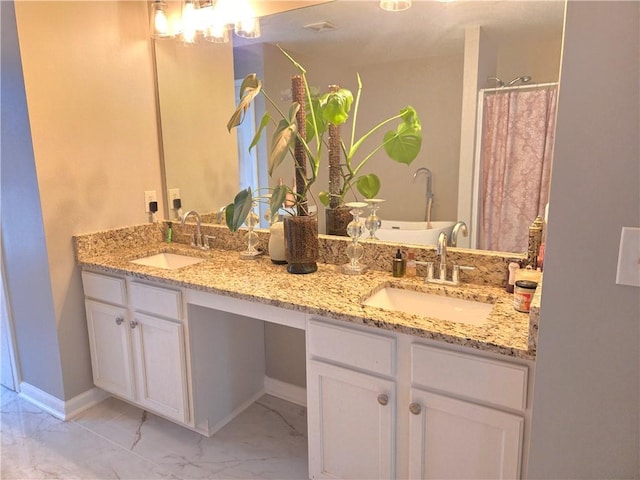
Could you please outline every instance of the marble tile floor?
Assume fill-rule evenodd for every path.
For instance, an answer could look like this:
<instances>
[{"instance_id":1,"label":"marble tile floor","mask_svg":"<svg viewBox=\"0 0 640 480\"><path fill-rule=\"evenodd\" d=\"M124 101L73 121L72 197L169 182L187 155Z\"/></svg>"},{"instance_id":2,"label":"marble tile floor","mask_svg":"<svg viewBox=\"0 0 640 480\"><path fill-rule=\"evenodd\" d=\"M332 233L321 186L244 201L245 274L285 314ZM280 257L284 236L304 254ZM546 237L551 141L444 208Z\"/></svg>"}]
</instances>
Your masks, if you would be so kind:
<instances>
[{"instance_id":1,"label":"marble tile floor","mask_svg":"<svg viewBox=\"0 0 640 480\"><path fill-rule=\"evenodd\" d=\"M8 480L47 479L195 479L308 479L306 409L269 395L262 397L212 437L208 438L111 397L69 421L62 422L19 397L16 393L2 387L1 393L0 462L0 478Z\"/></svg>"}]
</instances>

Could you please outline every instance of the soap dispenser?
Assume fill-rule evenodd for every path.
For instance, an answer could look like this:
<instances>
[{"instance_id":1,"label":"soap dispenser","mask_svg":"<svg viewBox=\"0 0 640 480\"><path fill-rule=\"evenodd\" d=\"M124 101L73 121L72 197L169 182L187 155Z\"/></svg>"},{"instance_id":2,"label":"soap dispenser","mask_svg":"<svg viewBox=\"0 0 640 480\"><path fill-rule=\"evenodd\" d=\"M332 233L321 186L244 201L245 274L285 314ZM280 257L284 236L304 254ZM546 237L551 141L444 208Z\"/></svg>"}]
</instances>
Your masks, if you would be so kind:
<instances>
[{"instance_id":1,"label":"soap dispenser","mask_svg":"<svg viewBox=\"0 0 640 480\"><path fill-rule=\"evenodd\" d=\"M406 267L406 260L403 256L401 250L398 248L395 256L393 260L392 269L392 273L393 277L402 277L405 275Z\"/></svg>"}]
</instances>

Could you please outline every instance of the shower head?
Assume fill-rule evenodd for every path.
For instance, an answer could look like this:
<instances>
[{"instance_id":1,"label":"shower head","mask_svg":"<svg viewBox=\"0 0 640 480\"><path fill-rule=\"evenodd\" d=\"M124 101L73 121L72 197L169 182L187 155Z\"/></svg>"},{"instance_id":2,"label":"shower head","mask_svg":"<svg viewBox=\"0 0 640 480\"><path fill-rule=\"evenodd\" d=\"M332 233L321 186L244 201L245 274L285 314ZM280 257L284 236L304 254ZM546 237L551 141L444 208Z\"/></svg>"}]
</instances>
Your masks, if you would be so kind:
<instances>
[{"instance_id":1,"label":"shower head","mask_svg":"<svg viewBox=\"0 0 640 480\"><path fill-rule=\"evenodd\" d=\"M520 83L521 84L525 84L531 81L531 76L521 76L515 78L509 82L506 86L508 87L516 85Z\"/></svg>"},{"instance_id":2,"label":"shower head","mask_svg":"<svg viewBox=\"0 0 640 480\"><path fill-rule=\"evenodd\" d=\"M488 76L487 81L494 81L496 82L498 87L505 87L505 83L499 78L494 76L495 77L489 77Z\"/></svg>"}]
</instances>

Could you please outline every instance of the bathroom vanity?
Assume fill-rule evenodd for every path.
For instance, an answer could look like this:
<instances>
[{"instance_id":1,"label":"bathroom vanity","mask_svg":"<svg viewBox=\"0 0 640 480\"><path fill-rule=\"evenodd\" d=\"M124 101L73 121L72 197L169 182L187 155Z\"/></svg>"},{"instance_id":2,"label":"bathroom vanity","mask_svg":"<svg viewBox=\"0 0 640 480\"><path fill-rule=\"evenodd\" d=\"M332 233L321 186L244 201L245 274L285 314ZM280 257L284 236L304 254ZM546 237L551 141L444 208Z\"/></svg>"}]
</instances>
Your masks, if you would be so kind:
<instances>
[{"instance_id":1,"label":"bathroom vanity","mask_svg":"<svg viewBox=\"0 0 640 480\"><path fill-rule=\"evenodd\" d=\"M360 276L343 276L336 265L320 264L317 274L294 277L265 257L255 261L241 261L236 251L223 250L199 251L183 245L164 245L157 236L150 239L127 234L128 241L118 247L108 244L114 239L105 233L75 237L78 262L82 269L95 385L122 399L206 435L212 435L265 392L264 326L266 321L306 331L307 407L310 478L519 478L525 466L529 432L534 349L529 347L529 315L513 311L511 297L498 287L471 285L456 287L425 286L420 279L392 279L389 272L372 271ZM491 313L480 326L363 306L364 300L374 291L388 285L492 303ZM162 251L202 258L199 263L175 268L160 268L131 262Z\"/></svg>"}]
</instances>

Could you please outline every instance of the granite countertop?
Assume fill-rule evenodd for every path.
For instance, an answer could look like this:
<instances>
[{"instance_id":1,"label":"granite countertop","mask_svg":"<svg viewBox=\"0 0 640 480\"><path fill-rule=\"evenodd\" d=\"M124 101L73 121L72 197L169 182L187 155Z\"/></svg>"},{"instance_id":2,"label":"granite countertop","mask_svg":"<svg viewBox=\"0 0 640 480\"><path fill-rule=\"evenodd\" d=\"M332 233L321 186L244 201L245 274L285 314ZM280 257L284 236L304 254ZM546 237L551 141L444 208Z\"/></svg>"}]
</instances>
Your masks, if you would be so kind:
<instances>
[{"instance_id":1,"label":"granite countertop","mask_svg":"<svg viewBox=\"0 0 640 480\"><path fill-rule=\"evenodd\" d=\"M528 314L515 311L512 305L512 297L501 288L463 283L459 288L424 283L420 275L416 278L393 278L389 272L371 270L362 275L343 275L339 266L319 263L317 272L306 275L294 275L287 273L285 267L272 264L267 255L254 260L241 260L237 251L215 249L203 251L182 244L155 242L143 246L129 247L105 253L77 252L77 262L82 267L107 273L124 274L137 278L266 304L334 319L388 330L524 359L535 359L535 342L530 342L530 319ZM481 327L399 312L392 312L361 304L365 298L384 286L400 286L404 288L495 304L487 321ZM171 270L133 264L131 260L162 252L170 252L206 258L202 263Z\"/></svg>"}]
</instances>

